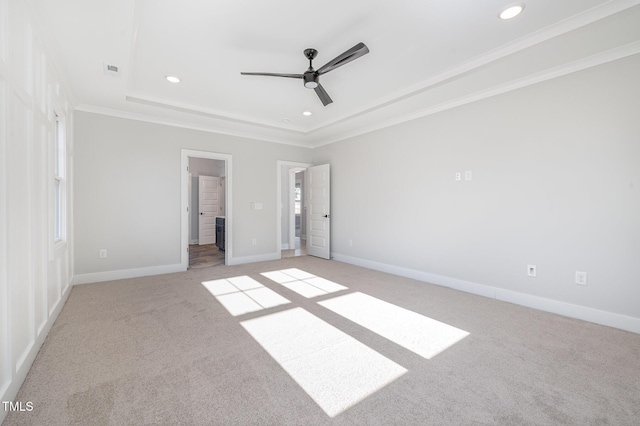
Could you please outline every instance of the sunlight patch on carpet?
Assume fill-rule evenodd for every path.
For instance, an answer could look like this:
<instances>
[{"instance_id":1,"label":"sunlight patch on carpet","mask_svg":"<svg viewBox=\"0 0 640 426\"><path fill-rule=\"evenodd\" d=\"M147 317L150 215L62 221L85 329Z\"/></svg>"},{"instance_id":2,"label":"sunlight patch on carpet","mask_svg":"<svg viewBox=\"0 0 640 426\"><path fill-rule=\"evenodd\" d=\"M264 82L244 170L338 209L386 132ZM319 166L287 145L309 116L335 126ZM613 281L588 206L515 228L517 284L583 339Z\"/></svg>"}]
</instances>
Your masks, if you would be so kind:
<instances>
[{"instance_id":1,"label":"sunlight patch on carpet","mask_svg":"<svg viewBox=\"0 0 640 426\"><path fill-rule=\"evenodd\" d=\"M354 293L319 302L318 304L352 321L425 358L429 359L450 347L467 336L468 332L362 293Z\"/></svg>"},{"instance_id":2,"label":"sunlight patch on carpet","mask_svg":"<svg viewBox=\"0 0 640 426\"><path fill-rule=\"evenodd\" d=\"M333 417L337 415L378 391L404 374L407 370L350 336L301 308L300 307L241 322L243 327L325 412L328 416Z\"/></svg>"},{"instance_id":3,"label":"sunlight patch on carpet","mask_svg":"<svg viewBox=\"0 0 640 426\"><path fill-rule=\"evenodd\" d=\"M262 273L260 274L306 298L311 298L348 289L349 288L320 277L319 277L302 270L294 268Z\"/></svg>"},{"instance_id":4,"label":"sunlight patch on carpet","mask_svg":"<svg viewBox=\"0 0 640 426\"><path fill-rule=\"evenodd\" d=\"M277 293L261 284L257 281L247 276L240 276L229 278L202 282L202 284L227 310L231 315L236 316L290 303L290 301Z\"/></svg>"}]
</instances>

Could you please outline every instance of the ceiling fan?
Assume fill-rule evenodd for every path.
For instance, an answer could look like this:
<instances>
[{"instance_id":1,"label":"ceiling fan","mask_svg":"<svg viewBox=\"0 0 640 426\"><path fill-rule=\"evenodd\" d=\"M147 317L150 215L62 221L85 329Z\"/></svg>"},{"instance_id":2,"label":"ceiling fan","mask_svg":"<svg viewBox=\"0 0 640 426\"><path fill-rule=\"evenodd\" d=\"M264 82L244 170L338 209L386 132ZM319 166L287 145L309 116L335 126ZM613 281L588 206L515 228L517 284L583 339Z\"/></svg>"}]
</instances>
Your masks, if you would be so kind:
<instances>
[{"instance_id":1,"label":"ceiling fan","mask_svg":"<svg viewBox=\"0 0 640 426\"><path fill-rule=\"evenodd\" d=\"M242 75L272 76L290 78L303 79L305 88L314 89L324 106L333 102L328 94L319 82L319 77L364 55L370 52L365 44L360 42L324 65L315 71L311 63L319 51L311 48L304 50L304 55L309 61L309 68L302 74L263 73L251 72L241 72Z\"/></svg>"}]
</instances>

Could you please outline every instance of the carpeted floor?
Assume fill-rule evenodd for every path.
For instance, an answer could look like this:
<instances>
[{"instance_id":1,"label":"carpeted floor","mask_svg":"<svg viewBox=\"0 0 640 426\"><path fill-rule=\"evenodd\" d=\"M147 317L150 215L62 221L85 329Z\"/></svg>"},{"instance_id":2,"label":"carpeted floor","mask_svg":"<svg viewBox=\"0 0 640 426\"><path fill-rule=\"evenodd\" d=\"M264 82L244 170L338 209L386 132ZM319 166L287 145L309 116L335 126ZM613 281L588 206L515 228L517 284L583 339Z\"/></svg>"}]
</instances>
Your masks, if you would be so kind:
<instances>
[{"instance_id":1,"label":"carpeted floor","mask_svg":"<svg viewBox=\"0 0 640 426\"><path fill-rule=\"evenodd\" d=\"M33 403L33 412L10 412L3 425L129 425L150 424L227 425L461 425L478 424L523 425L636 425L640 423L640 335L618 330L336 262L306 256L248 265L195 269L180 273L76 286L46 340L16 400ZM330 418L316 403L251 336L240 322L299 307L352 337L408 371L354 406ZM372 332L319 305L319 301L358 291L468 332L467 336L431 359L424 358ZM233 317L200 282L246 274L293 303ZM259 273L295 267L345 286L350 289L309 299L269 280Z\"/></svg>"}]
</instances>

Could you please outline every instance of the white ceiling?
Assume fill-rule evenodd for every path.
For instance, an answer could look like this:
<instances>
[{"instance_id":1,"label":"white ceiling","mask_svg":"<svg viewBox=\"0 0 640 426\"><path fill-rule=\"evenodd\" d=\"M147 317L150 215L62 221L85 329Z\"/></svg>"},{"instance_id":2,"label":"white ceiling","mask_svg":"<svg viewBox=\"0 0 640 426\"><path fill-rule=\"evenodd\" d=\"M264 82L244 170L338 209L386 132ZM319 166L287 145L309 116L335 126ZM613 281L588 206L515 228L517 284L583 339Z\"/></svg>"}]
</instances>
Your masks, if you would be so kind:
<instances>
[{"instance_id":1,"label":"white ceiling","mask_svg":"<svg viewBox=\"0 0 640 426\"><path fill-rule=\"evenodd\" d=\"M640 0L528 0L523 14L507 22L497 18L499 11L514 3L507 0L340 0L325 0L315 3L290 0L213 1L209 0L27 0L42 29L46 46L54 52L61 74L65 75L78 109L99 112L305 146L316 146L479 99L640 52ZM320 51L314 63L315 69L359 42L365 42L371 53L321 77L321 83L335 102L324 107L313 90L305 89L301 80L270 77L240 76L241 71L260 72L303 73L309 65L302 52L309 46ZM104 63L118 66L121 72L115 77L103 73ZM178 75L183 81L177 85L165 81L166 74ZM305 109L314 113L308 118L301 114Z\"/></svg>"}]
</instances>

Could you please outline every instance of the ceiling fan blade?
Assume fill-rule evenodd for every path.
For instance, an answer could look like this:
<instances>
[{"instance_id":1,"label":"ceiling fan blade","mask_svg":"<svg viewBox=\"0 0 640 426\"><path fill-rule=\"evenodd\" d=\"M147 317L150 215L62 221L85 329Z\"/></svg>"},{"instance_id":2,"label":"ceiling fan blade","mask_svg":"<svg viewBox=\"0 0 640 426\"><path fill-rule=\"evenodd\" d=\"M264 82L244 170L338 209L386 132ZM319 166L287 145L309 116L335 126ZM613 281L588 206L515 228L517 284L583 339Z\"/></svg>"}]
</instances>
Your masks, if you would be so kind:
<instances>
[{"instance_id":1,"label":"ceiling fan blade","mask_svg":"<svg viewBox=\"0 0 640 426\"><path fill-rule=\"evenodd\" d=\"M356 45L335 58L317 70L317 74L321 75L333 70L354 60L370 52L367 46L361 42Z\"/></svg>"},{"instance_id":2,"label":"ceiling fan blade","mask_svg":"<svg viewBox=\"0 0 640 426\"><path fill-rule=\"evenodd\" d=\"M332 100L328 94L322 86L322 85L318 84L318 85L314 90L322 102L325 107L329 104L333 102Z\"/></svg>"},{"instance_id":3,"label":"ceiling fan blade","mask_svg":"<svg viewBox=\"0 0 640 426\"><path fill-rule=\"evenodd\" d=\"M277 77L294 78L302 79L304 75L300 74L292 74L272 73L266 73L246 72L241 72L241 75L245 75L266 76L273 76Z\"/></svg>"}]
</instances>

